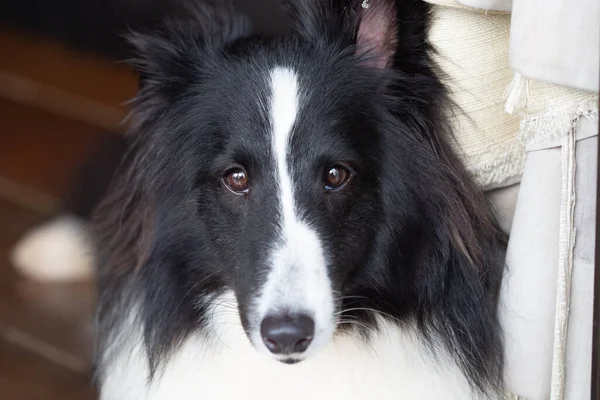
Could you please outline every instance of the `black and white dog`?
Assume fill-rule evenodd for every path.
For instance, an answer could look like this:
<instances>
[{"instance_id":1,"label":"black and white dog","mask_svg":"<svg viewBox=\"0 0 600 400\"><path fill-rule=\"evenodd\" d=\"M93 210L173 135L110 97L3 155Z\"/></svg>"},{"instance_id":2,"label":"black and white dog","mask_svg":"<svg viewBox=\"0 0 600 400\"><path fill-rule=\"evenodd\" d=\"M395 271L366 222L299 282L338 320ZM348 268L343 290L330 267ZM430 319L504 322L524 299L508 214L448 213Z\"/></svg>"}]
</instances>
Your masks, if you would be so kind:
<instances>
[{"instance_id":1,"label":"black and white dog","mask_svg":"<svg viewBox=\"0 0 600 400\"><path fill-rule=\"evenodd\" d=\"M133 37L139 55L134 62L141 72L140 92L134 104L133 151L96 214L99 282L97 380L102 400L337 399L461 399L500 398L502 390L502 346L496 314L497 298L503 270L504 240L484 199L451 149L447 95L431 59L426 36L430 8L421 0L290 0L283 3L294 21L292 28L268 35L226 5L196 7L187 20L167 23L160 29Z\"/></svg>"}]
</instances>

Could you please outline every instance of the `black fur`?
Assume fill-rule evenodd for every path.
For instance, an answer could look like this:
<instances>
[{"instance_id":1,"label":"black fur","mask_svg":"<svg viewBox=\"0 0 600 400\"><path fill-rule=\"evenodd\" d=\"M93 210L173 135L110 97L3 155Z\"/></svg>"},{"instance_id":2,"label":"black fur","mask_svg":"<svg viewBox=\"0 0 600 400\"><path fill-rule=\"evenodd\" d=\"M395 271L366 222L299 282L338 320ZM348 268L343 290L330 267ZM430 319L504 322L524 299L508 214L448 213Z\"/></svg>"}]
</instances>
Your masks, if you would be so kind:
<instances>
[{"instance_id":1,"label":"black fur","mask_svg":"<svg viewBox=\"0 0 600 400\"><path fill-rule=\"evenodd\" d=\"M415 321L433 348L441 344L452 350L472 385L483 393L493 394L502 388L502 348L496 313L497 299L503 268L504 238L495 225L487 204L450 146L451 132L447 122L449 100L432 60L426 36L430 7L421 0L397 0L397 47L391 70L370 68L365 56L357 55L356 3L330 0L323 9L306 0L299 0L300 7L291 6L297 24L276 34L259 30L226 6L216 11L201 5L183 22L170 22L149 34L135 35L133 41L140 53L134 61L143 79L134 107L136 151L96 215L101 255L99 273L99 374L108 357L107 344L115 341L116 327L132 304L141 302L145 344L155 369L190 331L201 330L205 309L197 300L230 288L236 293L244 326L249 327L245 308L263 277L264 258L277 221L272 209L276 196L270 188L274 178L260 164L271 155L265 145L266 123L257 106L264 95L260 74L279 64L294 68L311 96L294 129L298 132L291 152L306 218L322 235L331 255L330 275L340 296L339 310L368 308L401 322ZM344 191L325 194L315 184L315 165L324 167L340 160L350 162L357 176ZM246 167L256 183L249 196L232 196L224 191L219 179L232 162ZM351 311L351 315L367 327L375 328L373 311Z\"/></svg>"}]
</instances>

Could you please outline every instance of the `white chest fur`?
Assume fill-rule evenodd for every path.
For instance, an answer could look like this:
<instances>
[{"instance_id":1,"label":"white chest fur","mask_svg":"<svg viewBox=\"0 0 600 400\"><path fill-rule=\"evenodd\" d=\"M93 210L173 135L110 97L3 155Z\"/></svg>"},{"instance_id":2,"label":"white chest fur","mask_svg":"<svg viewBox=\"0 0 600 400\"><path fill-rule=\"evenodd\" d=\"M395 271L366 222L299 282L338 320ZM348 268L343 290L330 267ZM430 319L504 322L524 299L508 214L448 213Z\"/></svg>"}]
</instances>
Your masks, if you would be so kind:
<instances>
[{"instance_id":1,"label":"white chest fur","mask_svg":"<svg viewBox=\"0 0 600 400\"><path fill-rule=\"evenodd\" d=\"M214 336L209 339L201 335L192 336L180 345L161 373L155 377L151 384L147 384L148 367L145 354L134 334L129 336L129 344L122 348L114 362L106 367L101 389L101 400L333 400L395 400L474 399L473 395L463 375L451 359L441 354L434 356L418 342L417 336L391 323L383 321L380 332L368 342L358 335L338 336L315 357L294 365L282 364L256 352L245 335L233 310L216 313L213 320Z\"/></svg>"}]
</instances>

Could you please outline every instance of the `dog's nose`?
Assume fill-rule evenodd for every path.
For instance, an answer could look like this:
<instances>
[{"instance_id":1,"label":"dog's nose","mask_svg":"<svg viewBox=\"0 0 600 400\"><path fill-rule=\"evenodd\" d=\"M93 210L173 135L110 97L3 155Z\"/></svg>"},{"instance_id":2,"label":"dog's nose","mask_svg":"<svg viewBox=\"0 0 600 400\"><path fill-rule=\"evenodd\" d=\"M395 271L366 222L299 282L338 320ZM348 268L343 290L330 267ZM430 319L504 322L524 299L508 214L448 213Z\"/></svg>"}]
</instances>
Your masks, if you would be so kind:
<instances>
[{"instance_id":1,"label":"dog's nose","mask_svg":"<svg viewBox=\"0 0 600 400\"><path fill-rule=\"evenodd\" d=\"M307 349L313 339L314 331L314 320L308 316L301 314L296 315L282 315L278 316L274 315L265 317L261 323L260 331L264 343L271 353L276 354L283 354L302 353Z\"/></svg>"}]
</instances>

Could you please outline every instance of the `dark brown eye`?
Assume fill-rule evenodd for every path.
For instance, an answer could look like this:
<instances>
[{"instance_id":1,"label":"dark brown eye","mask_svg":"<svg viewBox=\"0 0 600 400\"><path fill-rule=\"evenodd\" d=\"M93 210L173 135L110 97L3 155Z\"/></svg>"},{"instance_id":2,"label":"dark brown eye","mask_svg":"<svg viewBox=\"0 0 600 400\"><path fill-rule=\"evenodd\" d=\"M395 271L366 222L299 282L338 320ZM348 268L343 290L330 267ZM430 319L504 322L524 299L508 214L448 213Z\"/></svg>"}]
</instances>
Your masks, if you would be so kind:
<instances>
[{"instance_id":1,"label":"dark brown eye","mask_svg":"<svg viewBox=\"0 0 600 400\"><path fill-rule=\"evenodd\" d=\"M248 176L245 170L241 167L231 168L233 169L228 170L223 178L224 183L228 189L237 194L241 194L246 193L249 189L249 181Z\"/></svg>"},{"instance_id":2,"label":"dark brown eye","mask_svg":"<svg viewBox=\"0 0 600 400\"><path fill-rule=\"evenodd\" d=\"M347 168L341 165L332 165L327 171L325 177L325 188L328 190L336 190L340 189L346 185L352 175L351 171Z\"/></svg>"}]
</instances>

